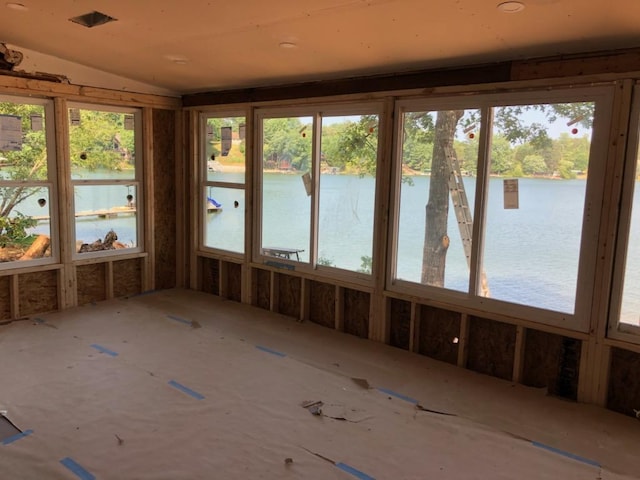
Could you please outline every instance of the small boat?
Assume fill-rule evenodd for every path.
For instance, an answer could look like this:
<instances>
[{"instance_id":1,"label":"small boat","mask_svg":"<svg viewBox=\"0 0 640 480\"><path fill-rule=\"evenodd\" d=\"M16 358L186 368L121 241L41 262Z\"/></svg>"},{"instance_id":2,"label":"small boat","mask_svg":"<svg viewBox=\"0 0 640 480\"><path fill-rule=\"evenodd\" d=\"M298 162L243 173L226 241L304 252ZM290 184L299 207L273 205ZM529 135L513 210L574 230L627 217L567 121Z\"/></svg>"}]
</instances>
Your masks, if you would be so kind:
<instances>
[{"instance_id":1,"label":"small boat","mask_svg":"<svg viewBox=\"0 0 640 480\"><path fill-rule=\"evenodd\" d=\"M221 211L222 209L222 204L221 204L211 197L207 197L207 213L216 213Z\"/></svg>"}]
</instances>

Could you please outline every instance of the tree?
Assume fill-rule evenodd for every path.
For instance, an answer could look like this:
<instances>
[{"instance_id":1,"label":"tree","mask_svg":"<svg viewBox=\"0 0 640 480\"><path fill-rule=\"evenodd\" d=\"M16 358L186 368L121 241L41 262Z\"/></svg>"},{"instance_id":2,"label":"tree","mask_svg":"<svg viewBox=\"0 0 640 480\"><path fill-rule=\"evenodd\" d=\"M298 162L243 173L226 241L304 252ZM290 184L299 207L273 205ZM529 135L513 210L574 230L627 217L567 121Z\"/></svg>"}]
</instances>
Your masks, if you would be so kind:
<instances>
[{"instance_id":1,"label":"tree","mask_svg":"<svg viewBox=\"0 0 640 480\"><path fill-rule=\"evenodd\" d=\"M2 152L3 157L1 165L0 177L4 180L15 181L15 186L0 187L0 242L2 246L21 241L26 238L26 229L35 226L35 221L19 213L13 213L17 206L28 198L36 194L40 190L36 187L21 185L20 182L43 180L47 178L47 163L46 140L44 129L31 129L32 117L35 123L44 118L44 108L39 105L30 105L1 102L0 111L3 115L13 115L21 118L22 140L21 149Z\"/></svg>"}]
</instances>

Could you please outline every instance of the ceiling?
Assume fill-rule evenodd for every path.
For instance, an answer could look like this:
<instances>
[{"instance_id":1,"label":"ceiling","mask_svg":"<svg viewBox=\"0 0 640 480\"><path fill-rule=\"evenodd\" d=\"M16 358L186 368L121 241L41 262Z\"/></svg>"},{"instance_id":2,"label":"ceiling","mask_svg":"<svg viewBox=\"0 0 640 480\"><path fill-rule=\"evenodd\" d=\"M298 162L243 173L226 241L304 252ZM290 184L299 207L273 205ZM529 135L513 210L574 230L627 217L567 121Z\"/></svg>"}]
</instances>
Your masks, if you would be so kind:
<instances>
[{"instance_id":1,"label":"ceiling","mask_svg":"<svg viewBox=\"0 0 640 480\"><path fill-rule=\"evenodd\" d=\"M181 94L218 90L262 86L502 61L640 46L640 0L522 0L526 7L520 13L503 13L496 7L501 0L241 0L228 1L210 0L151 1L113 0L14 0L26 8L16 9L3 0L0 4L0 40L15 49L24 48ZM68 19L97 10L118 20L88 29Z\"/></svg>"}]
</instances>

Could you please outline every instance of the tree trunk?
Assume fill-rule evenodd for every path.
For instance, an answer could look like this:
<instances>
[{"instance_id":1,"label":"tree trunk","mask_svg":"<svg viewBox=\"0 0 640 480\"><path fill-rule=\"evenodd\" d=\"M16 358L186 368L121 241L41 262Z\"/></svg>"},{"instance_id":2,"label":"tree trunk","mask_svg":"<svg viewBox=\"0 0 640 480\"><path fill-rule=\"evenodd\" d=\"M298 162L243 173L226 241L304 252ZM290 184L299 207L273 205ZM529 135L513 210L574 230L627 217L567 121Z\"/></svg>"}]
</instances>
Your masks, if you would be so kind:
<instances>
[{"instance_id":1,"label":"tree trunk","mask_svg":"<svg viewBox=\"0 0 640 480\"><path fill-rule=\"evenodd\" d=\"M20 260L26 260L43 257L50 244L50 240L49 236L45 235L39 235L29 248L20 258Z\"/></svg>"},{"instance_id":2,"label":"tree trunk","mask_svg":"<svg viewBox=\"0 0 640 480\"><path fill-rule=\"evenodd\" d=\"M453 146L456 128L458 121L463 115L463 111L439 111L436 120L428 202L426 206L425 238L424 242L421 280L423 284L440 287L444 286L446 255L449 244L449 239L447 232L449 201L449 186L450 166L446 154L448 149L453 150Z\"/></svg>"}]
</instances>

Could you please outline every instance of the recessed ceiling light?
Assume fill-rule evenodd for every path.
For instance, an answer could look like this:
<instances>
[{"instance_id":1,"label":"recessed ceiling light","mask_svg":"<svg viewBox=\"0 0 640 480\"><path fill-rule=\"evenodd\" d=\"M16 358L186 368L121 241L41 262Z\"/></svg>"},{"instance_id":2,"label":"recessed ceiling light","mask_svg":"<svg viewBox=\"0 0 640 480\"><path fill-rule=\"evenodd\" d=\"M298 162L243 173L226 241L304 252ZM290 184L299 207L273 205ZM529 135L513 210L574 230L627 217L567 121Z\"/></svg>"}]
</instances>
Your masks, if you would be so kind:
<instances>
[{"instance_id":1,"label":"recessed ceiling light","mask_svg":"<svg viewBox=\"0 0 640 480\"><path fill-rule=\"evenodd\" d=\"M298 47L299 46L295 43L290 41L284 41L280 43L279 42L279 47L285 49L294 49Z\"/></svg>"},{"instance_id":2,"label":"recessed ceiling light","mask_svg":"<svg viewBox=\"0 0 640 480\"><path fill-rule=\"evenodd\" d=\"M20 3L6 3L6 7L17 11L27 11L28 9L29 8Z\"/></svg>"},{"instance_id":3,"label":"recessed ceiling light","mask_svg":"<svg viewBox=\"0 0 640 480\"><path fill-rule=\"evenodd\" d=\"M525 6L522 2L516 1L507 1L497 5L498 10L504 13L516 13L520 12L524 10Z\"/></svg>"},{"instance_id":4,"label":"recessed ceiling light","mask_svg":"<svg viewBox=\"0 0 640 480\"><path fill-rule=\"evenodd\" d=\"M83 26L88 28L92 28L98 26L111 22L118 20L103 13L97 11L93 11L86 14L75 17L68 19L72 22Z\"/></svg>"}]
</instances>

